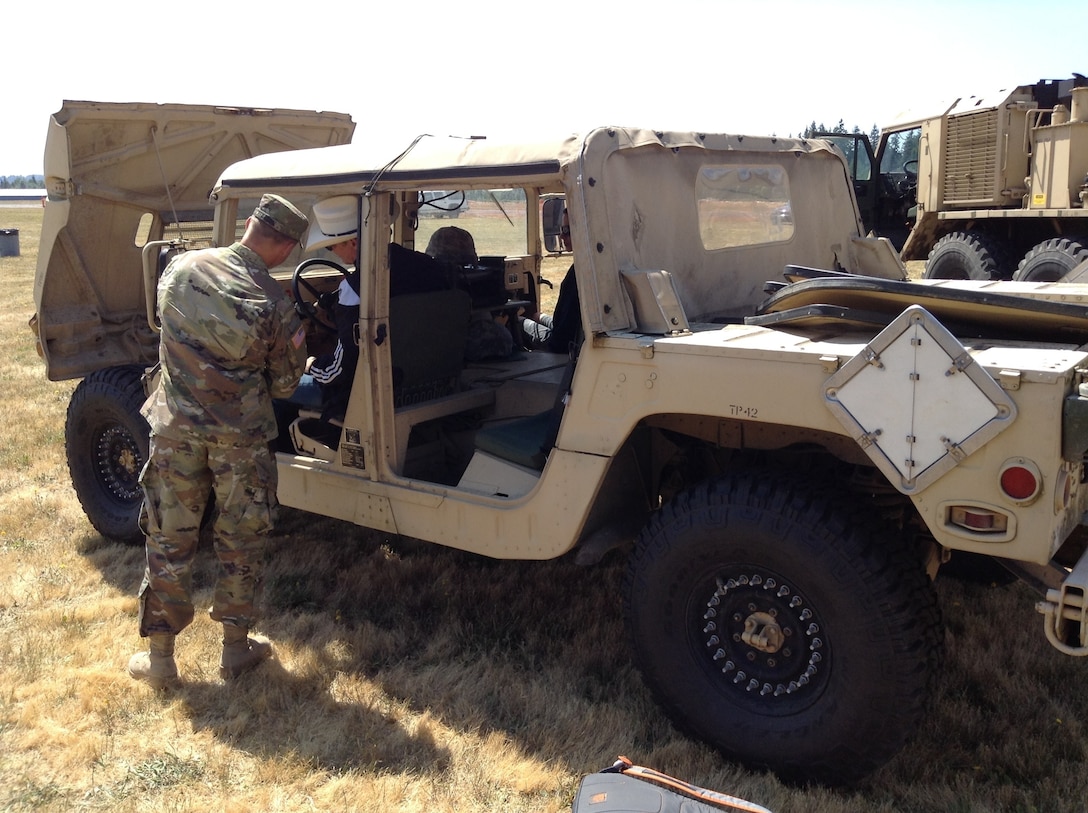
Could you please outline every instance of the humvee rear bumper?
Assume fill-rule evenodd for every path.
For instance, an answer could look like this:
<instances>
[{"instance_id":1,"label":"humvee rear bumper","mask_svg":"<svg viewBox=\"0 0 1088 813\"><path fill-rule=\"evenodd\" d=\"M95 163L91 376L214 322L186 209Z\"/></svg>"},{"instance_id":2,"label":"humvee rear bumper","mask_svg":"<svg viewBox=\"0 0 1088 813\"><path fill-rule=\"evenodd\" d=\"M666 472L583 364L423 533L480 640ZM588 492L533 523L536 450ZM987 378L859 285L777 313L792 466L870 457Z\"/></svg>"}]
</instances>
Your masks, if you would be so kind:
<instances>
[{"instance_id":1,"label":"humvee rear bumper","mask_svg":"<svg viewBox=\"0 0 1088 813\"><path fill-rule=\"evenodd\" d=\"M1037 603L1036 609L1044 615L1044 628L1047 639L1056 648L1067 655L1088 656L1088 550L1080 558L1075 567L1067 574L1058 587L1047 590L1045 599Z\"/></svg>"}]
</instances>

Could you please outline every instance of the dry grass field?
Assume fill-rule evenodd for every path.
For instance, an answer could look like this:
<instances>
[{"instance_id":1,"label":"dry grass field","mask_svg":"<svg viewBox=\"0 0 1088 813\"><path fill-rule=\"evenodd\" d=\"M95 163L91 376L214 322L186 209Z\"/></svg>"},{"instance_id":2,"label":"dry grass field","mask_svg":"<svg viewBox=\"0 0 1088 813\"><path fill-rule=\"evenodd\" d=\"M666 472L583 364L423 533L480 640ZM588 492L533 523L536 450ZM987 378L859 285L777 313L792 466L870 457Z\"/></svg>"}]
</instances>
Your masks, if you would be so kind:
<instances>
[{"instance_id":1,"label":"dry grass field","mask_svg":"<svg viewBox=\"0 0 1088 813\"><path fill-rule=\"evenodd\" d=\"M566 560L542 563L495 562L287 510L269 545L263 631L276 642L278 658L230 685L217 678L218 629L203 612L179 640L178 658L184 679L180 688L159 694L125 675L127 657L138 648L135 595L142 571L142 549L106 542L87 524L69 484L63 450L64 413L74 382L47 383L29 329L41 209L0 208L0 228L19 228L22 256L0 258L0 411L0 809L7 811L487 811L556 813L568 809L580 778L625 754L633 760L786 813L844 813L855 811L1084 811L1088 804L1088 663L1061 655L1046 645L1031 594L1023 589L941 579L940 596L948 627L947 658L930 717L904 752L861 787L848 790L792 787L720 760L714 753L678 734L649 699L629 661L619 611L622 556L585 570ZM207 546L198 559L195 584L198 606L207 606L216 560Z\"/></svg>"}]
</instances>

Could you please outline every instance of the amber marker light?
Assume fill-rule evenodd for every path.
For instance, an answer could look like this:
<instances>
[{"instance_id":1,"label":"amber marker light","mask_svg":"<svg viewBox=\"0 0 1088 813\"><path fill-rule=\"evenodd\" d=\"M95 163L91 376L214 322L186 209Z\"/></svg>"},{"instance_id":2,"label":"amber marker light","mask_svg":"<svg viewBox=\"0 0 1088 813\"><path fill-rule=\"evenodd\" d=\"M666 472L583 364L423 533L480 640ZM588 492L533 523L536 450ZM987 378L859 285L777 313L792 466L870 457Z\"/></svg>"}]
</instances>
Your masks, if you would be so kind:
<instances>
[{"instance_id":1,"label":"amber marker light","mask_svg":"<svg viewBox=\"0 0 1088 813\"><path fill-rule=\"evenodd\" d=\"M1004 533L1008 527L1008 517L1001 513L974 506L952 506L949 511L949 521L953 524L971 531L983 533Z\"/></svg>"}]
</instances>

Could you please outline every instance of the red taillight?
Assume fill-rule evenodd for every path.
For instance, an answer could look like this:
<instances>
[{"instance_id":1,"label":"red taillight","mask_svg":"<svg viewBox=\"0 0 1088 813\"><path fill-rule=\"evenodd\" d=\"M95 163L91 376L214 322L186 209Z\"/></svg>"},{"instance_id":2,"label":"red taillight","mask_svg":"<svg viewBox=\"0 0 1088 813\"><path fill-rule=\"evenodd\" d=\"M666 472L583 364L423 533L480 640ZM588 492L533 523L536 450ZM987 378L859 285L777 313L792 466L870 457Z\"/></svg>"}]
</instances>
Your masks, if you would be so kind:
<instances>
[{"instance_id":1,"label":"red taillight","mask_svg":"<svg viewBox=\"0 0 1088 813\"><path fill-rule=\"evenodd\" d=\"M1059 473L1059 479L1060 487L1057 491L1060 502L1056 503L1056 510L1062 511L1068 508L1071 502L1074 486L1074 480L1069 471L1063 468Z\"/></svg>"},{"instance_id":2,"label":"red taillight","mask_svg":"<svg viewBox=\"0 0 1088 813\"><path fill-rule=\"evenodd\" d=\"M1005 514L979 506L959 505L949 506L947 517L950 524L973 532L993 534L1006 534L1009 527L1009 518Z\"/></svg>"},{"instance_id":3,"label":"red taillight","mask_svg":"<svg viewBox=\"0 0 1088 813\"><path fill-rule=\"evenodd\" d=\"M1021 500L1026 499L1033 495L1038 488L1038 482L1033 473L1026 468L1015 466L1004 471L1001 476L1001 487L1005 494L1014 499Z\"/></svg>"},{"instance_id":4,"label":"red taillight","mask_svg":"<svg viewBox=\"0 0 1088 813\"><path fill-rule=\"evenodd\" d=\"M1032 500L1037 497L1041 489L1041 479L1037 468L1028 461L1021 459L1008 461L1002 468L1000 475L1000 489L1009 498L1018 502Z\"/></svg>"},{"instance_id":5,"label":"red taillight","mask_svg":"<svg viewBox=\"0 0 1088 813\"><path fill-rule=\"evenodd\" d=\"M991 512L974 511L968 509L963 512L962 517L962 524L969 529L982 530L990 530L994 527L995 521L995 515Z\"/></svg>"}]
</instances>

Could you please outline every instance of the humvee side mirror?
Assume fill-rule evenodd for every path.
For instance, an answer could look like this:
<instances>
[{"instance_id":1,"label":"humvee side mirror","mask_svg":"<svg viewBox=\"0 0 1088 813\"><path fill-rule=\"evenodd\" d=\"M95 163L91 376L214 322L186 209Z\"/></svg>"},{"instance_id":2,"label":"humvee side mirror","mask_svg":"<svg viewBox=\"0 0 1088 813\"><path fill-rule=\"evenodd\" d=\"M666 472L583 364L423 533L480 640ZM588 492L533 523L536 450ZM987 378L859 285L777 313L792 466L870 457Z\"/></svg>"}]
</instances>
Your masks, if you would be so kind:
<instances>
[{"instance_id":1,"label":"humvee side mirror","mask_svg":"<svg viewBox=\"0 0 1088 813\"><path fill-rule=\"evenodd\" d=\"M545 250L552 253L561 253L564 249L561 237L563 226L563 216L566 206L564 196L544 199L542 206L542 220L544 243Z\"/></svg>"}]
</instances>

